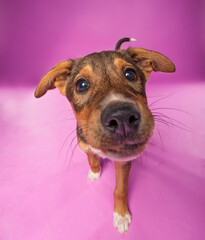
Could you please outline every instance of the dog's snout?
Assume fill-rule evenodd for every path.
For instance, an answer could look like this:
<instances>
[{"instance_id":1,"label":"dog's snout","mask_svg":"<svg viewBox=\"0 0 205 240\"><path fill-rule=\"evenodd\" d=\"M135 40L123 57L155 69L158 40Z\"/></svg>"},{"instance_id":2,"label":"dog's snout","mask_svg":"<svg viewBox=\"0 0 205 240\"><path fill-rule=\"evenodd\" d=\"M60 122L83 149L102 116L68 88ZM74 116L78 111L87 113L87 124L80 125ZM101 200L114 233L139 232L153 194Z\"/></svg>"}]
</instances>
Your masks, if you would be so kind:
<instances>
[{"instance_id":1,"label":"dog's snout","mask_svg":"<svg viewBox=\"0 0 205 240\"><path fill-rule=\"evenodd\" d=\"M131 134L137 130L140 120L140 112L138 108L135 104L131 103L116 103L112 105L107 107L106 107L103 111L101 115L101 121L104 128L110 132L115 135L120 135L125 137Z\"/></svg>"}]
</instances>

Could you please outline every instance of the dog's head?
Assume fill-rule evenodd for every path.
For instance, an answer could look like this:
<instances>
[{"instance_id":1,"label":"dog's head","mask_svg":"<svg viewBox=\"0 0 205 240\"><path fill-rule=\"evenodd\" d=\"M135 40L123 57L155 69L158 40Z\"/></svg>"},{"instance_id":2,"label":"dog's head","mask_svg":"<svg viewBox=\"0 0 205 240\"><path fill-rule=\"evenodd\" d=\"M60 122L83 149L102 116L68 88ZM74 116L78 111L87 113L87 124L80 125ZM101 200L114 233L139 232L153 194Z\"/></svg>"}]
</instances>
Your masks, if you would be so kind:
<instances>
[{"instance_id":1,"label":"dog's head","mask_svg":"<svg viewBox=\"0 0 205 240\"><path fill-rule=\"evenodd\" d=\"M92 151L99 155L115 160L131 160L144 150L148 141L153 134L154 124L154 120L151 112L148 107L145 90L145 86L152 71L171 72L175 72L175 66L168 58L156 52L150 51L140 48L131 48L126 50L106 51L91 54L76 60L69 60L59 63L44 76L38 86L35 92L35 97L39 98L45 94L49 89L58 88L61 94L67 97L70 102L77 120L77 129L78 141L83 143L85 151Z\"/></svg>"}]
</instances>

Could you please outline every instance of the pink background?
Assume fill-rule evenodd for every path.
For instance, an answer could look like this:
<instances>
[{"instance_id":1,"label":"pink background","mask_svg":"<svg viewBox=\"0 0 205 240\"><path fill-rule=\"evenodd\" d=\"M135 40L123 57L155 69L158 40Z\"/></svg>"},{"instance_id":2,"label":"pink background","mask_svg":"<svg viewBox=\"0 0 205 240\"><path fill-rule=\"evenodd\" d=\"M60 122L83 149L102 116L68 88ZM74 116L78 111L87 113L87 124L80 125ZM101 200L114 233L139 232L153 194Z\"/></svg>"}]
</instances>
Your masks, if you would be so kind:
<instances>
[{"instance_id":1,"label":"pink background","mask_svg":"<svg viewBox=\"0 0 205 240\"><path fill-rule=\"evenodd\" d=\"M80 0L43 0L30 1L0 0L0 27L1 37L0 41L1 81L11 84L16 83L26 85L32 83L36 84L43 75L48 70L59 61L69 58L76 58L90 53L95 51L112 50L119 39L123 37L133 37L139 41L135 44L124 44L124 47L130 46L142 47L161 52L171 58L175 63L177 67L177 73L169 78L175 81L177 76L184 81L188 81L193 78L202 77L204 73L205 41L205 4L203 0L174 0L170 1L166 0L160 0L156 1L148 0L116 0L112 1L106 0L102 1L90 0L86 1Z\"/></svg>"},{"instance_id":2,"label":"pink background","mask_svg":"<svg viewBox=\"0 0 205 240\"><path fill-rule=\"evenodd\" d=\"M205 240L205 147L205 104L204 64L205 50L205 1L186 0L158 1L145 0L141 1L126 0L102 1L59 1L27 1L1 0L0 5L0 63L0 133L0 240L28 240L107 239L173 240ZM101 179L93 183L88 182L87 175L89 169L86 157L76 146L75 121L68 102L56 91L50 91L42 99L36 100L33 95L36 85L44 74L59 61L69 58L77 58L98 50L113 50L118 39L125 36L136 38L137 42L122 45L125 47L142 47L163 53L173 60L177 69L176 74L153 73L147 87L147 92L149 104L155 102L151 107L152 111L167 115L156 122L156 130L145 153L133 163L130 179L129 192L129 205L132 216L132 223L128 232L122 235L115 229L112 222L113 202L113 193L115 182L113 162L104 159Z\"/></svg>"}]
</instances>

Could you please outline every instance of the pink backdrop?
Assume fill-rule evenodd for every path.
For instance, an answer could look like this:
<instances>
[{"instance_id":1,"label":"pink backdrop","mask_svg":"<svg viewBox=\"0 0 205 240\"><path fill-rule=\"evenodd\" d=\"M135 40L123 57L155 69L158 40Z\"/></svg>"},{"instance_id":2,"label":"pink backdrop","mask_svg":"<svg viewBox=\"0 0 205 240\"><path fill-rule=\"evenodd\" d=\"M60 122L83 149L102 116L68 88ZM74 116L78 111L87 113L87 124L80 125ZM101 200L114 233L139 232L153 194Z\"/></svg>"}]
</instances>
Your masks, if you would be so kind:
<instances>
[{"instance_id":1,"label":"pink backdrop","mask_svg":"<svg viewBox=\"0 0 205 240\"><path fill-rule=\"evenodd\" d=\"M143 47L161 52L171 58L175 63L177 67L177 72L175 76L170 76L170 79L175 80L178 76L184 81L188 81L193 78L201 78L204 73L203 60L205 56L205 35L204 31L205 25L205 4L203 0L189 0L185 1L181 0L161 0L157 1L147 0L116 0L112 1L106 0L102 1L90 0L86 1L80 0L44 0L28 1L2 0L0 3L0 29L1 33L0 46L0 62L1 60L0 76L1 82L27 85L31 83L37 83L44 73L52 67L57 62L69 58L76 58L92 52L113 49L117 41L124 36L133 37L139 41L135 44L124 44L124 48L129 45ZM161 79L159 74L157 79Z\"/></svg>"},{"instance_id":2,"label":"pink backdrop","mask_svg":"<svg viewBox=\"0 0 205 240\"><path fill-rule=\"evenodd\" d=\"M204 224L205 220L205 124L205 86L204 82L205 32L205 1L186 0L159 1L147 0L82 1L72 0L44 0L28 1L0 0L0 59L1 63L0 74L0 240L68 240L95 239L186 240L204 240L205 232ZM75 122L68 102L56 91L50 91L42 99L36 100L33 96L34 90L41 77L57 62L69 58L76 58L97 51L113 49L118 39L126 36L136 38L138 42L122 45L124 46L143 47L165 53L176 65L178 71L174 74L153 73L147 87L147 92L149 104L153 103L151 110L166 115L156 122L156 130L145 153L133 163L130 177L129 194L129 205L132 216L132 223L128 233L121 235L112 225L113 193L115 182L113 163L104 159L101 179L94 183L87 182L88 164L85 155L76 147Z\"/></svg>"}]
</instances>

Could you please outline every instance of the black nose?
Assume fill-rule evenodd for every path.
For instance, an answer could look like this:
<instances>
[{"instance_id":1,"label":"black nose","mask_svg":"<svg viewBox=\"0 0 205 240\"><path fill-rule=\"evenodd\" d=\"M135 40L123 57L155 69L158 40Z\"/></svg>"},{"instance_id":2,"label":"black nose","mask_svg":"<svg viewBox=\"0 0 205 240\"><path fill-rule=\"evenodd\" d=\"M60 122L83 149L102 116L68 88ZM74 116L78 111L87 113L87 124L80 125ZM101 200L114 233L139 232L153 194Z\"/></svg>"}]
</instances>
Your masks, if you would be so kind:
<instances>
[{"instance_id":1,"label":"black nose","mask_svg":"<svg viewBox=\"0 0 205 240\"><path fill-rule=\"evenodd\" d=\"M106 130L107 129L110 132L115 135L120 135L126 137L130 134L131 134L137 130L140 120L140 112L138 108L135 104L131 103L116 103L112 105L105 108L101 114L101 120L102 124Z\"/></svg>"}]
</instances>

